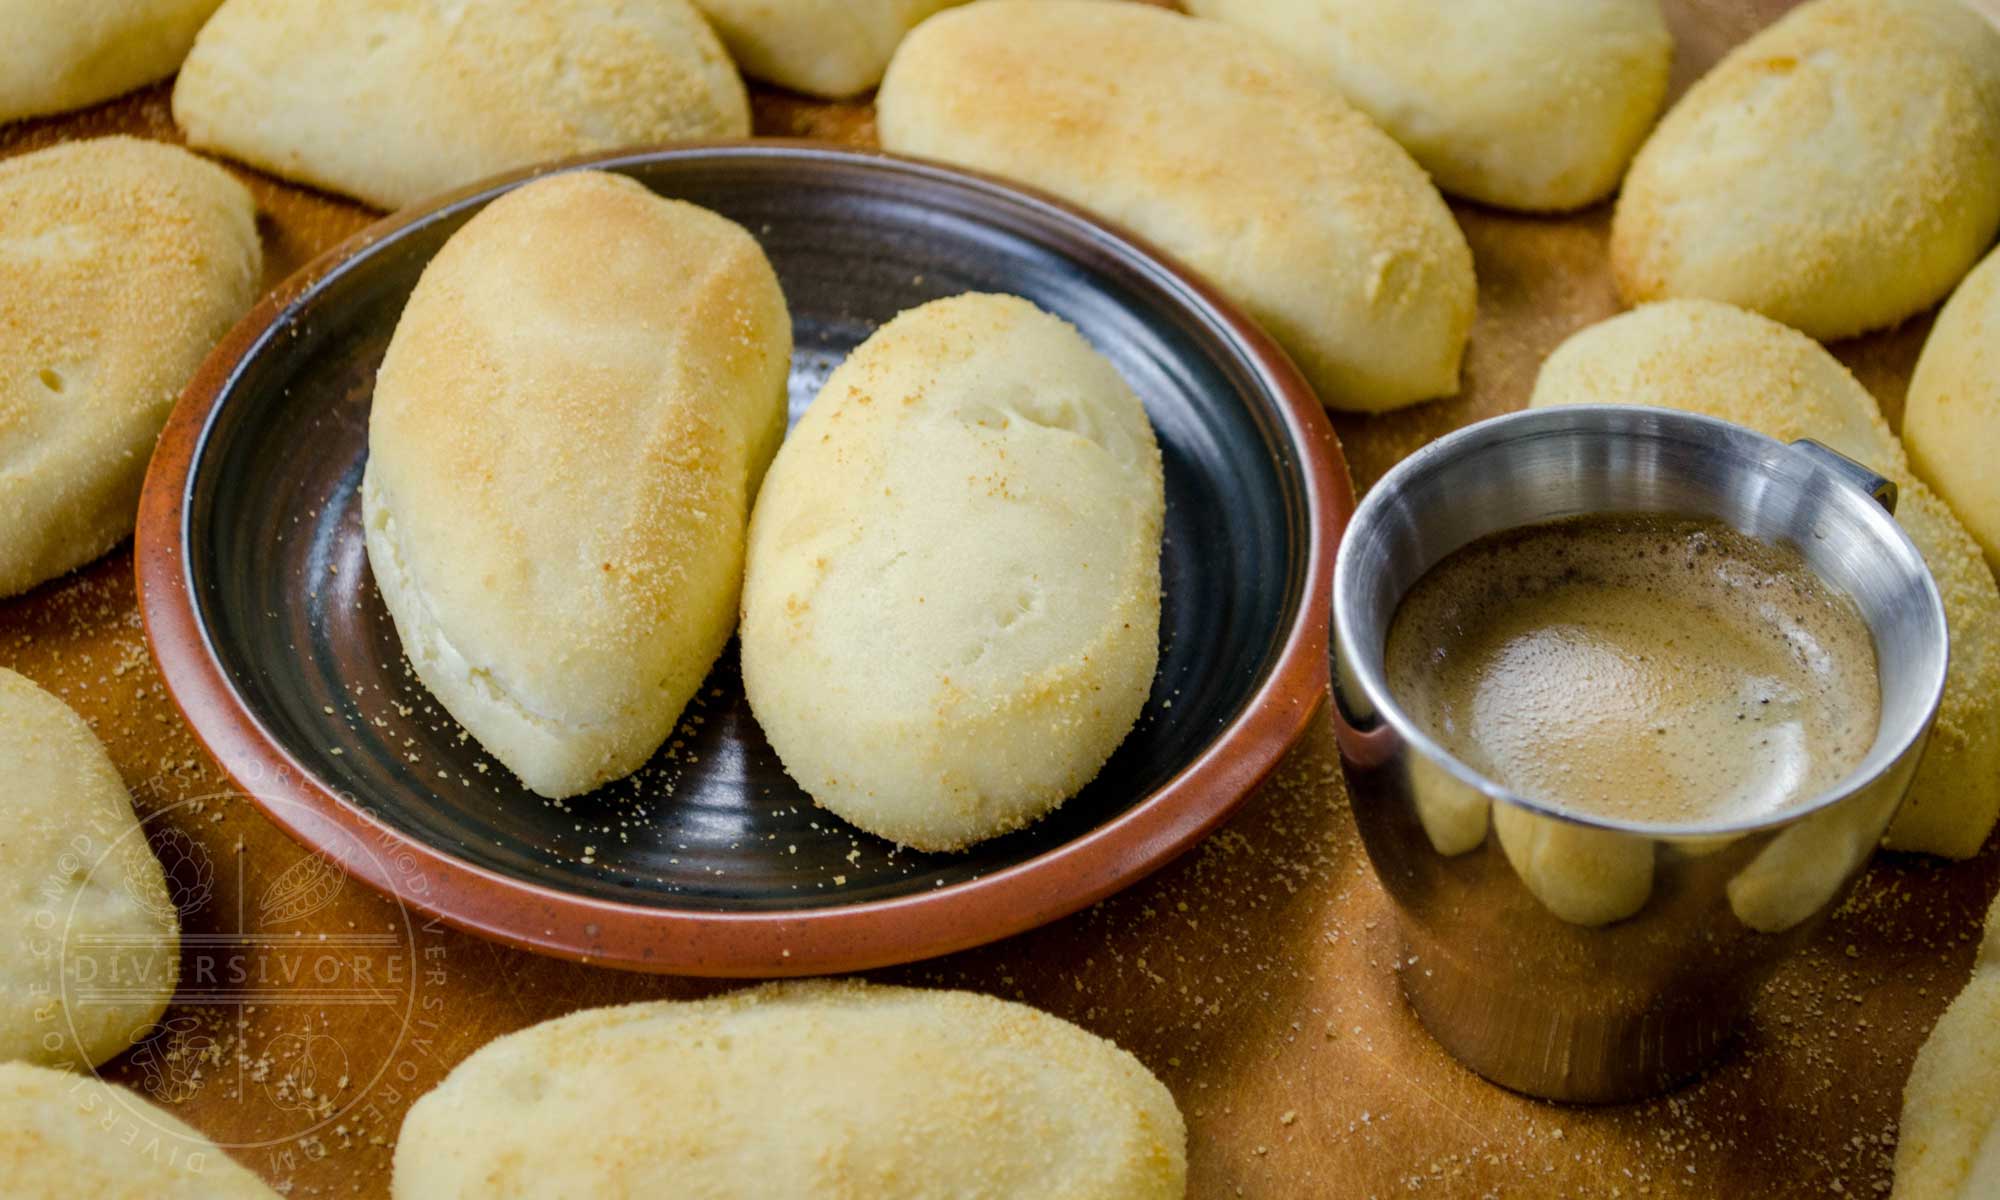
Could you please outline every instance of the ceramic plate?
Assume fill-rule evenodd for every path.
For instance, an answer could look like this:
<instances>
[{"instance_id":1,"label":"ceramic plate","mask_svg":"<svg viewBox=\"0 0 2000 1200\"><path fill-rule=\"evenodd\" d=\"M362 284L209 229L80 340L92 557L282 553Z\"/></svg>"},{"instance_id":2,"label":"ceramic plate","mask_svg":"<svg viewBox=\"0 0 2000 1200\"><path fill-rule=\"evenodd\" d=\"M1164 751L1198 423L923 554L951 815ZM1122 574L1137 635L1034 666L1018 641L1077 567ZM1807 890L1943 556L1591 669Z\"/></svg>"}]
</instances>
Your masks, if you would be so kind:
<instances>
[{"instance_id":1,"label":"ceramic plate","mask_svg":"<svg viewBox=\"0 0 2000 1200\"><path fill-rule=\"evenodd\" d=\"M1067 319L1116 364L1146 404L1164 452L1167 496L1162 651L1153 693L1135 730L1090 786L1032 828L947 856L900 850L817 808L787 777L745 705L732 643L669 743L636 777L560 803L529 793L461 731L409 672L367 566L358 509L373 377L407 296L438 246L493 197L543 172L528 172L394 215L320 258L263 300L211 356L181 400L160 443L142 502L136 557L148 634L171 693L196 732L236 783L292 834L370 884L461 927L533 950L659 972L764 976L850 970L926 957L996 939L1079 909L1157 868L1216 827L1267 774L1295 739L1324 690L1328 576L1352 496L1334 435L1310 391L1274 344L1204 285L1137 242L1061 204L984 178L888 156L761 140L625 155L584 162L729 216L757 236L779 273L796 327L789 402L795 419L832 368L878 325L912 305L970 290L1014 292Z\"/></svg>"}]
</instances>

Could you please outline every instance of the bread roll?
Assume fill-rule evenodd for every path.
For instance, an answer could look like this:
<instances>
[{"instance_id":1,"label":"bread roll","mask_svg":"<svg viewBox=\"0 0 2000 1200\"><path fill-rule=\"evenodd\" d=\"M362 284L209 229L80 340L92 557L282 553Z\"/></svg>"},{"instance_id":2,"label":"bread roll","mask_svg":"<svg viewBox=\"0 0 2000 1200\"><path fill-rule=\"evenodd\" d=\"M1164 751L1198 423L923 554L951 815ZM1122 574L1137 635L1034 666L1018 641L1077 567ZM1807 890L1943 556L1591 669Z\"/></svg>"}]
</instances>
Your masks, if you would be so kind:
<instances>
[{"instance_id":1,"label":"bread roll","mask_svg":"<svg viewBox=\"0 0 2000 1200\"><path fill-rule=\"evenodd\" d=\"M0 0L0 80L0 122L89 106L173 74L219 0Z\"/></svg>"},{"instance_id":2,"label":"bread roll","mask_svg":"<svg viewBox=\"0 0 2000 1200\"><path fill-rule=\"evenodd\" d=\"M202 359L254 300L262 267L253 203L247 191L223 170L173 146L122 137L74 142L0 161L0 598L18 593L99 557L132 532L141 484L155 442L174 401Z\"/></svg>"},{"instance_id":3,"label":"bread roll","mask_svg":"<svg viewBox=\"0 0 2000 1200\"><path fill-rule=\"evenodd\" d=\"M1169 1092L1134 1057L1100 1037L1029 1007L970 993L815 981L768 985L696 1002L656 1002L582 1011L502 1037L461 1063L407 1114L395 1152L393 1194L399 1200L479 1200L612 1196L750 1200L755 1197L865 1197L869 1200L1057 1200L1173 1200L1185 1194L1184 1124Z\"/></svg>"},{"instance_id":4,"label":"bread roll","mask_svg":"<svg viewBox=\"0 0 2000 1200\"><path fill-rule=\"evenodd\" d=\"M1629 303L1671 297L1703 297L1747 307L1824 340L1891 325L1941 299L1974 262L2000 229L2000 31L1959 0L1811 0L1732 51L1669 112L1633 163L1615 213L1610 254L1619 290Z\"/></svg>"},{"instance_id":5,"label":"bread roll","mask_svg":"<svg viewBox=\"0 0 2000 1200\"><path fill-rule=\"evenodd\" d=\"M1985 933L1969 981L1939 1019L1918 1054L1906 1085L1895 1159L1894 1200L1985 1200L2000 1193L2000 902L1987 916Z\"/></svg>"},{"instance_id":6,"label":"bread roll","mask_svg":"<svg viewBox=\"0 0 2000 1200\"><path fill-rule=\"evenodd\" d=\"M88 1076L20 1063L0 1063L0 1172L12 1200L277 1200L277 1194L222 1152L203 1134L132 1092Z\"/></svg>"},{"instance_id":7,"label":"bread roll","mask_svg":"<svg viewBox=\"0 0 2000 1200\"><path fill-rule=\"evenodd\" d=\"M1189 0L1189 10L1255 31L1300 55L1407 149L1443 190L1485 203L1531 211L1567 210L1592 203L1610 194L1652 123L1666 94L1674 43L1656 0Z\"/></svg>"},{"instance_id":8,"label":"bread roll","mask_svg":"<svg viewBox=\"0 0 2000 1200\"><path fill-rule=\"evenodd\" d=\"M878 95L878 123L884 147L1005 175L1052 192L1127 226L1203 273L1284 344L1328 407L1360 411L1389 409L1453 392L1476 301L1471 253L1440 196L1405 152L1308 69L1251 34L1137 4L1071 0L983 0L927 20L899 48Z\"/></svg>"},{"instance_id":9,"label":"bread roll","mask_svg":"<svg viewBox=\"0 0 2000 1200\"><path fill-rule=\"evenodd\" d=\"M586 0L228 0L203 30L175 85L172 113L193 146L221 152L282 176L392 209L533 162L588 152L692 139L748 136L748 95L720 43L688 0L632 0L613 6Z\"/></svg>"},{"instance_id":10,"label":"bread roll","mask_svg":"<svg viewBox=\"0 0 2000 1200\"><path fill-rule=\"evenodd\" d=\"M1992 254L1966 278L1943 309L1925 343L1908 389L1902 435L1916 472L1943 496L1981 547L1989 567L2000 572L2000 253Z\"/></svg>"},{"instance_id":11,"label":"bread roll","mask_svg":"<svg viewBox=\"0 0 2000 1200\"><path fill-rule=\"evenodd\" d=\"M791 776L818 802L866 831L928 851L954 850L1023 826L1055 808L1090 780L1132 727L1151 688L1158 654L1163 487L1161 457L1143 408L1114 368L1065 323L1012 296L966 295L911 309L877 331L832 374L775 461L752 518L741 635L744 688L755 715Z\"/></svg>"},{"instance_id":12,"label":"bread roll","mask_svg":"<svg viewBox=\"0 0 2000 1200\"><path fill-rule=\"evenodd\" d=\"M794 90L826 98L843 98L864 92L876 85L898 43L910 29L932 14L967 0L695 0L745 74Z\"/></svg>"},{"instance_id":13,"label":"bread roll","mask_svg":"<svg viewBox=\"0 0 2000 1200\"><path fill-rule=\"evenodd\" d=\"M119 773L88 726L67 706L20 675L0 667L0 812L0 941L0 1058L83 1068L113 1058L147 1033L164 1012L178 980L179 917Z\"/></svg>"},{"instance_id":14,"label":"bread roll","mask_svg":"<svg viewBox=\"0 0 2000 1200\"><path fill-rule=\"evenodd\" d=\"M1951 663L1937 721L1908 798L1889 829L1889 846L1962 858L1975 855L2000 814L2000 594L1973 541L1942 501L1911 473L1906 456L1868 392L1823 347L1782 325L1730 306L1704 301L1676 301L1649 305L1583 330L1564 343L1544 363L1530 403L1624 403L1683 409L1744 425L1785 442L1808 436L1885 474L1900 485L1897 519L1922 553L1941 591L1952 643Z\"/></svg>"},{"instance_id":15,"label":"bread roll","mask_svg":"<svg viewBox=\"0 0 2000 1200\"><path fill-rule=\"evenodd\" d=\"M417 676L481 744L534 790L555 798L582 792L635 771L662 742L733 631L749 502L783 432L791 326L777 279L759 247L742 228L704 209L660 198L626 177L579 172L549 176L501 196L453 236L425 270L394 332L375 386L363 496L369 562Z\"/></svg>"}]
</instances>

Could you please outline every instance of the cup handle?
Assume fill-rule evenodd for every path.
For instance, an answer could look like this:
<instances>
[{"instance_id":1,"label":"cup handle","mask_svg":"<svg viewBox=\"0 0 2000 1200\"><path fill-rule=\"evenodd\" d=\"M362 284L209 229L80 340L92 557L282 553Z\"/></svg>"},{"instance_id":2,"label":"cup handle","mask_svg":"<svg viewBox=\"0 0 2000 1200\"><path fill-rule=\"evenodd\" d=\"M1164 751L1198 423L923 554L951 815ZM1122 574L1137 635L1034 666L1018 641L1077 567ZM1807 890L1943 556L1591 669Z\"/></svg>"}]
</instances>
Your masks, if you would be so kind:
<instances>
[{"instance_id":1,"label":"cup handle","mask_svg":"<svg viewBox=\"0 0 2000 1200\"><path fill-rule=\"evenodd\" d=\"M1830 471L1843 482L1866 493L1892 514L1897 510L1898 487L1895 482L1861 463L1809 438L1802 438L1789 443L1793 449L1802 452Z\"/></svg>"}]
</instances>

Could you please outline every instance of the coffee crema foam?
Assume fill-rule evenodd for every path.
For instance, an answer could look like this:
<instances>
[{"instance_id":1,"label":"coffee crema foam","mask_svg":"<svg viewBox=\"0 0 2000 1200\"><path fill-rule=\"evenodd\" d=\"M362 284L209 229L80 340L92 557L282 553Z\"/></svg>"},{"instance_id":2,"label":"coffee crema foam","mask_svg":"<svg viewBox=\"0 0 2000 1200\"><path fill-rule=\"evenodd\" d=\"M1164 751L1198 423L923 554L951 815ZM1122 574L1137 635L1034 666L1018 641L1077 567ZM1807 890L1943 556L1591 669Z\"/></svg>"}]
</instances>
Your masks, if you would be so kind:
<instances>
[{"instance_id":1,"label":"coffee crema foam","mask_svg":"<svg viewBox=\"0 0 2000 1200\"><path fill-rule=\"evenodd\" d=\"M1578 813L1648 823L1747 822L1775 815L1832 786L1866 757L1879 725L1880 694L1873 638L1853 601L1824 583L1795 548L1764 543L1708 518L1607 515L1576 518L1505 531L1473 542L1436 564L1404 598L1391 625L1385 664L1391 689L1412 718L1460 761L1518 794Z\"/></svg>"}]
</instances>

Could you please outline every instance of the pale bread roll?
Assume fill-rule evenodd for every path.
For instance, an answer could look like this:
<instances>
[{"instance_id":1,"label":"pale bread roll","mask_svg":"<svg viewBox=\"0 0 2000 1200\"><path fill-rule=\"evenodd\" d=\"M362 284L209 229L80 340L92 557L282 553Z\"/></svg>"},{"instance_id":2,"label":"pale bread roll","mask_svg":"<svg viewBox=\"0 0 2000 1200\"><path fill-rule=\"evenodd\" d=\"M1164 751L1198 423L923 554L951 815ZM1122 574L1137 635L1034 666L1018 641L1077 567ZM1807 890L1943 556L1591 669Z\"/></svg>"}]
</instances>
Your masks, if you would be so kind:
<instances>
[{"instance_id":1,"label":"pale bread roll","mask_svg":"<svg viewBox=\"0 0 2000 1200\"><path fill-rule=\"evenodd\" d=\"M932 17L903 41L878 94L878 123L885 148L1005 175L1052 192L1133 229L1207 276L1286 346L1328 407L1360 411L1389 409L1453 392L1475 305L1472 254L1442 199L1410 156L1306 67L1242 30L1135 4L1072 0L984 0Z\"/></svg>"},{"instance_id":2,"label":"pale bread roll","mask_svg":"<svg viewBox=\"0 0 2000 1200\"><path fill-rule=\"evenodd\" d=\"M163 871L135 817L130 795L101 744L78 714L22 676L0 667L0 864L0 1021L0 1060L25 1060L53 1065L88 1066L113 1058L149 1032L165 1010L178 980L179 920ZM95 995L115 979L117 996Z\"/></svg>"},{"instance_id":3,"label":"pale bread roll","mask_svg":"<svg viewBox=\"0 0 2000 1200\"><path fill-rule=\"evenodd\" d=\"M1250 29L1301 56L1404 146L1444 191L1484 203L1528 211L1568 211L1607 197L1657 116L1666 93L1674 45L1657 0L1188 0L1189 11Z\"/></svg>"},{"instance_id":4,"label":"pale bread roll","mask_svg":"<svg viewBox=\"0 0 2000 1200\"><path fill-rule=\"evenodd\" d=\"M1985 932L1969 981L1943 1013L1918 1054L1906 1084L1895 1158L1893 1200L1989 1200L2000 1193L2000 902L1987 916Z\"/></svg>"},{"instance_id":5,"label":"pale bread roll","mask_svg":"<svg viewBox=\"0 0 2000 1200\"><path fill-rule=\"evenodd\" d=\"M851 1197L872 1200L1175 1200L1185 1194L1185 1130L1171 1094L1136 1058L1104 1039L1033 1008L972 993L815 981L773 984L694 1002L656 1002L581 1011L501 1038L475 1052L410 1109L395 1152L393 1194L399 1200L519 1200L616 1196L735 1200L769 1197Z\"/></svg>"},{"instance_id":6,"label":"pale bread roll","mask_svg":"<svg viewBox=\"0 0 2000 1200\"><path fill-rule=\"evenodd\" d=\"M557 798L582 792L638 769L662 742L733 632L749 503L784 430L791 325L777 279L757 243L741 227L699 207L660 198L625 176L580 172L552 175L501 196L451 238L425 270L399 321L375 385L363 495L369 562L417 676L478 741L534 791Z\"/></svg>"},{"instance_id":7,"label":"pale bread roll","mask_svg":"<svg viewBox=\"0 0 2000 1200\"><path fill-rule=\"evenodd\" d=\"M863 93L878 84L896 47L907 32L932 14L967 0L695 0L745 75L818 97L837 99Z\"/></svg>"},{"instance_id":8,"label":"pale bread roll","mask_svg":"<svg viewBox=\"0 0 2000 1200\"><path fill-rule=\"evenodd\" d=\"M746 698L791 777L820 804L868 832L925 850L954 850L1023 826L1057 807L1092 778L1135 723L1151 688L1158 655L1163 487L1161 457L1142 405L1113 367L1071 327L1018 297L968 294L911 309L876 331L831 375L774 462L752 520L743 600L742 661Z\"/></svg>"},{"instance_id":9,"label":"pale bread roll","mask_svg":"<svg viewBox=\"0 0 2000 1200\"><path fill-rule=\"evenodd\" d=\"M223 153L279 175L392 209L530 163L581 153L693 139L748 136L750 128L747 92L719 41L688 0L632 0L612 6L588 0L228 0L202 31L175 84L172 113L193 146Z\"/></svg>"},{"instance_id":10,"label":"pale bread roll","mask_svg":"<svg viewBox=\"0 0 2000 1200\"><path fill-rule=\"evenodd\" d=\"M222 0L0 0L0 117L1 122L90 106L170 75L179 67L200 28Z\"/></svg>"},{"instance_id":11,"label":"pale bread roll","mask_svg":"<svg viewBox=\"0 0 2000 1200\"><path fill-rule=\"evenodd\" d=\"M1633 162L1615 213L1610 251L1618 288L1628 303L1672 297L1705 297L1749 308L1825 340L1893 324L1941 299L1983 252L2000 226L2000 30L1959 0L1811 0L1733 50L1669 112Z\"/></svg>"},{"instance_id":12,"label":"pale bread roll","mask_svg":"<svg viewBox=\"0 0 2000 1200\"><path fill-rule=\"evenodd\" d=\"M1835 358L1806 336L1752 313L1715 302L1687 300L1648 305L1583 330L1558 347L1543 365L1530 403L1624 403L1683 409L1738 423L1785 442L1808 436L1883 473L1899 483L1898 521L1922 553L1942 593L1952 645L1951 662L1938 718L1908 799L1889 828L1887 845L1963 858L1976 854L2000 812L2000 593L1973 540L1944 503L1917 478L1871 396Z\"/></svg>"},{"instance_id":13,"label":"pale bread roll","mask_svg":"<svg viewBox=\"0 0 2000 1200\"><path fill-rule=\"evenodd\" d=\"M276 1200L278 1194L220 1150L208 1137L135 1093L93 1077L21 1063L0 1063L0 1175L12 1200Z\"/></svg>"},{"instance_id":14,"label":"pale bread roll","mask_svg":"<svg viewBox=\"0 0 2000 1200\"><path fill-rule=\"evenodd\" d=\"M1902 435L1916 473L1941 494L1980 545L1990 569L2000 570L2000 254L1991 254L1962 283L1941 312L1924 345L1907 393Z\"/></svg>"},{"instance_id":15,"label":"pale bread roll","mask_svg":"<svg viewBox=\"0 0 2000 1200\"><path fill-rule=\"evenodd\" d=\"M19 593L99 557L132 532L141 484L155 441L179 392L221 335L250 307L261 277L261 252L250 194L222 169L176 147L123 137L74 142L0 161L0 597Z\"/></svg>"}]
</instances>

